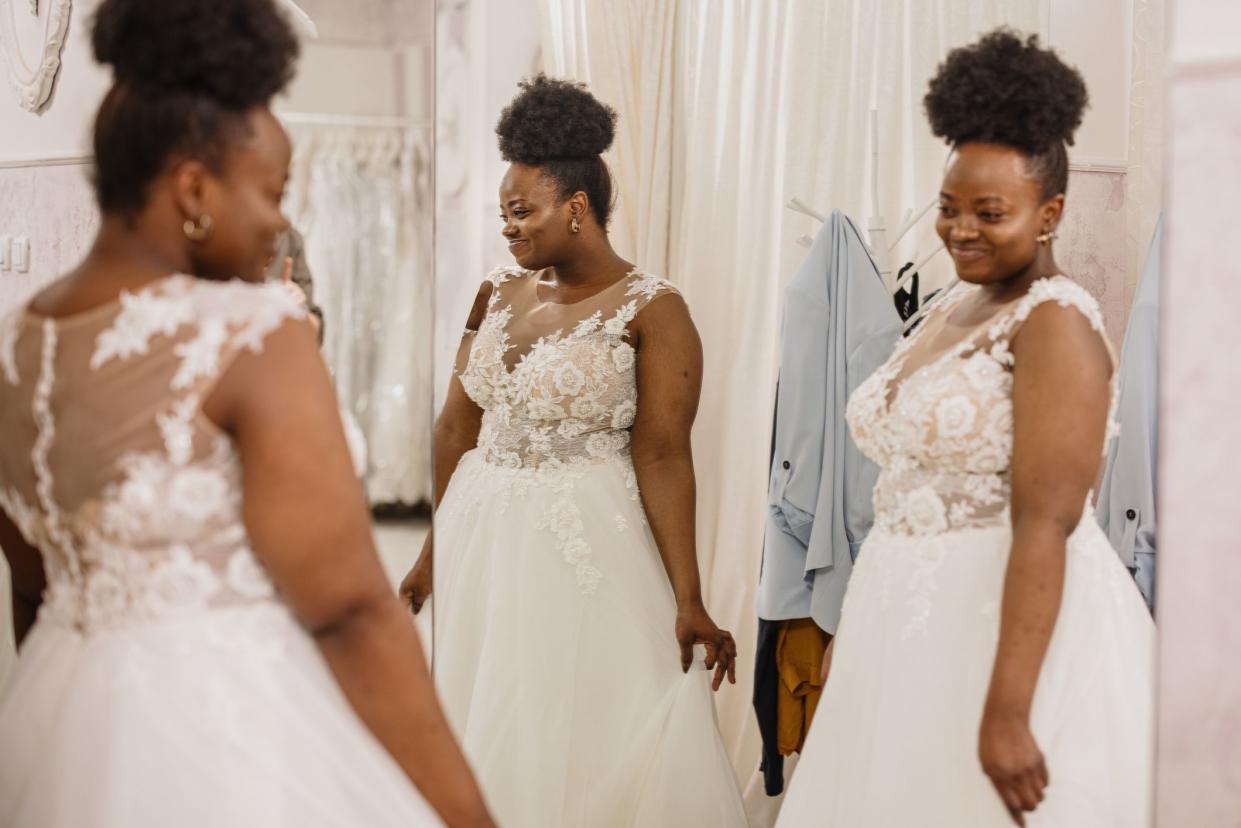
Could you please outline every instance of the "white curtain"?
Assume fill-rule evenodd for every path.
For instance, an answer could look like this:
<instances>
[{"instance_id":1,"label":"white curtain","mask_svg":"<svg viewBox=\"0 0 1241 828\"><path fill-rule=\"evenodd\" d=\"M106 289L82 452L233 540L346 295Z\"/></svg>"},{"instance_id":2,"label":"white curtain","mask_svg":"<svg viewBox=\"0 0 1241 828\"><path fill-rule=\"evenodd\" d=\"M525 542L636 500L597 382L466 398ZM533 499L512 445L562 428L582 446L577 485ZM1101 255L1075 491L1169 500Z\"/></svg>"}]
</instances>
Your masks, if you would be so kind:
<instances>
[{"instance_id":1,"label":"white curtain","mask_svg":"<svg viewBox=\"0 0 1241 828\"><path fill-rule=\"evenodd\" d=\"M314 282L314 300L323 308L325 329L324 356L333 374L342 405L354 415L368 443L367 490L372 503L417 503L431 500L432 286L430 155L423 130L403 127L312 126L294 124L295 149L286 204L287 215L305 238L306 255Z\"/></svg>"},{"instance_id":2,"label":"white curtain","mask_svg":"<svg viewBox=\"0 0 1241 828\"><path fill-rule=\"evenodd\" d=\"M625 219L616 229L621 252L651 270L667 233L667 276L684 291L705 344L706 378L694 439L699 486L699 555L710 609L718 623L733 630L743 657L737 686L720 691L717 704L721 726L740 778L747 780L757 764L759 744L751 703L756 624L754 599L761 554L782 290L805 253L795 239L818 229L813 219L785 210L787 200L797 196L824 212L838 207L864 223L876 211L887 215L892 230L908 210L924 207L937 193L947 149L929 134L921 104L927 81L948 50L1001 23L1035 33L1045 28L1048 0L943 0L900 2L714 0L710 2L543 0L546 38L544 50L548 73L589 80L596 94L619 110L622 137L636 127L653 133L619 140L614 159ZM933 249L928 220L894 254L900 262ZM870 109L878 109L878 167L871 168ZM654 21L659 29L648 41L628 33L640 21ZM672 154L667 169L660 155L630 150L669 142ZM871 176L878 173L878 205L872 195Z\"/></svg>"},{"instance_id":3,"label":"white curtain","mask_svg":"<svg viewBox=\"0 0 1241 828\"><path fill-rule=\"evenodd\" d=\"M1126 228L1125 251L1125 299L1126 317L1137 287L1137 283L1163 203L1163 175L1165 144L1166 13L1165 0L1134 0L1129 118L1128 159L1125 192Z\"/></svg>"}]
</instances>

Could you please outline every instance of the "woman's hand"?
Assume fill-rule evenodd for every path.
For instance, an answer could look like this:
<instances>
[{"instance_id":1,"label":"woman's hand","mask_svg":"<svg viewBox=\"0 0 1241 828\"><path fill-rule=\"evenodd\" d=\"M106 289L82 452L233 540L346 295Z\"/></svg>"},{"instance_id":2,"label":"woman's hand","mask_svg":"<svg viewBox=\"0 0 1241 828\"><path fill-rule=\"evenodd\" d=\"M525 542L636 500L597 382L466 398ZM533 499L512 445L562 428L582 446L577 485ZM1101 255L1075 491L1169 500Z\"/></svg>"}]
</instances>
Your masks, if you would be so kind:
<instances>
[{"instance_id":1,"label":"woman's hand","mask_svg":"<svg viewBox=\"0 0 1241 828\"><path fill-rule=\"evenodd\" d=\"M718 690L726 675L730 684L735 684L735 665L737 654L736 644L729 632L721 629L714 623L702 604L693 604L678 609L675 630L676 638L680 648L683 672L688 672L693 660L693 646L698 643L704 644L707 651L705 666L715 671L712 684L713 690Z\"/></svg>"},{"instance_id":2,"label":"woman's hand","mask_svg":"<svg viewBox=\"0 0 1241 828\"><path fill-rule=\"evenodd\" d=\"M1049 779L1043 756L1030 730L1026 716L1013 713L995 713L989 710L984 712L979 738L979 756L983 769L1000 796L1016 825L1024 826L1024 812L1033 811L1043 799Z\"/></svg>"},{"instance_id":3,"label":"woman's hand","mask_svg":"<svg viewBox=\"0 0 1241 828\"><path fill-rule=\"evenodd\" d=\"M431 596L433 585L433 572L432 537L428 536L420 556L402 582L399 589L401 599L414 615L418 614L426 601Z\"/></svg>"}]
</instances>

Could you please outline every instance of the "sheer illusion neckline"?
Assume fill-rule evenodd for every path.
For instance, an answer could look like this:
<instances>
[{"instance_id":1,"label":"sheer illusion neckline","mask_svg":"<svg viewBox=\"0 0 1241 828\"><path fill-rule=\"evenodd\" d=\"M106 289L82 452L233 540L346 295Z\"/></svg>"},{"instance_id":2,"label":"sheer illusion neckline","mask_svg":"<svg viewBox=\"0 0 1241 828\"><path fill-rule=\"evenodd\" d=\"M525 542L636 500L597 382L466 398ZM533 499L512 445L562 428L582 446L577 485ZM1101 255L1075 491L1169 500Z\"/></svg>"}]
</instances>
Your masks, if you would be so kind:
<instances>
[{"instance_id":1,"label":"sheer illusion neckline","mask_svg":"<svg viewBox=\"0 0 1241 828\"><path fill-rule=\"evenodd\" d=\"M936 335L944 330L949 315L967 297L973 295L980 289L981 285L972 285L968 288L960 291L954 296L945 296L942 306L931 312L920 330L907 340L892 364L892 372L884 394L885 411L890 413L905 383L954 357L958 357L976 345L981 334L992 329L1015 310L1028 295L1028 291L1012 300L981 322L973 326L958 340L911 370L904 370L917 345L932 328L932 323L936 323Z\"/></svg>"},{"instance_id":2,"label":"sheer illusion neckline","mask_svg":"<svg viewBox=\"0 0 1241 828\"><path fill-rule=\"evenodd\" d=\"M136 297L149 295L164 285L181 278L182 274L172 273L152 280L136 289L123 289L112 299L92 307L63 316L55 316L34 310L33 305L36 297L27 302L22 309L21 317L23 322L34 325L44 325L50 323L61 329L73 327L106 317L123 306L126 300Z\"/></svg>"},{"instance_id":3,"label":"sheer illusion neckline","mask_svg":"<svg viewBox=\"0 0 1241 828\"><path fill-rule=\"evenodd\" d=\"M541 283L541 275L543 271L524 271L531 276L531 289L535 302L539 305L544 305L563 308L572 308L592 301L619 286L635 278L640 278L645 275L639 268L634 267L618 279L586 297L573 302L560 302L544 299L539 294L539 287Z\"/></svg>"}]
</instances>

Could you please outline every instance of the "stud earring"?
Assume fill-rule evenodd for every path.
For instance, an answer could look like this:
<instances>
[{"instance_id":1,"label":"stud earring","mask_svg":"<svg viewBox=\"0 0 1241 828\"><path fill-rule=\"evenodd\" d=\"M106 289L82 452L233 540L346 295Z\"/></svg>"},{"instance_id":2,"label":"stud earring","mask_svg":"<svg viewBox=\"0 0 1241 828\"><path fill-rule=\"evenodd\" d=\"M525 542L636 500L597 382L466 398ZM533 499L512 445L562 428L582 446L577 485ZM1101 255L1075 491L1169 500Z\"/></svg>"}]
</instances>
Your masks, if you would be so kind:
<instances>
[{"instance_id":1,"label":"stud earring","mask_svg":"<svg viewBox=\"0 0 1241 828\"><path fill-rule=\"evenodd\" d=\"M183 225L183 232L187 239L197 242L205 241L210 237L213 227L213 221L210 215L204 214L196 221L187 219Z\"/></svg>"},{"instance_id":2,"label":"stud earring","mask_svg":"<svg viewBox=\"0 0 1241 828\"><path fill-rule=\"evenodd\" d=\"M576 216L571 219L570 228L571 233L575 234L579 233L581 229L581 225L579 220Z\"/></svg>"},{"instance_id":3,"label":"stud earring","mask_svg":"<svg viewBox=\"0 0 1241 828\"><path fill-rule=\"evenodd\" d=\"M1054 230L1048 229L1042 234L1036 237L1036 242L1048 247L1057 236Z\"/></svg>"}]
</instances>

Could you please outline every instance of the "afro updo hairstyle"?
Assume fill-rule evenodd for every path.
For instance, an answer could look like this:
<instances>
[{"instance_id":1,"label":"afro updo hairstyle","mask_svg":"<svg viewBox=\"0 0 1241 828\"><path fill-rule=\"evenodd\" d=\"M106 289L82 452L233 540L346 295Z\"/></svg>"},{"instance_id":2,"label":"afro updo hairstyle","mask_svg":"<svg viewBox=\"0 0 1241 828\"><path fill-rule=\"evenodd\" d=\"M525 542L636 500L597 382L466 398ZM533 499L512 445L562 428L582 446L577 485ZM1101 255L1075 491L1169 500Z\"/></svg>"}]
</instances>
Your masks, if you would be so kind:
<instances>
[{"instance_id":1,"label":"afro updo hairstyle","mask_svg":"<svg viewBox=\"0 0 1241 828\"><path fill-rule=\"evenodd\" d=\"M291 80L300 45L286 20L270 0L104 0L93 19L92 44L96 60L114 69L114 83L100 107L94 128L95 186L101 211L131 215L145 207L149 187L174 153L200 160L214 171L220 171L228 144L247 136L246 111L266 104Z\"/></svg>"},{"instance_id":2,"label":"afro updo hairstyle","mask_svg":"<svg viewBox=\"0 0 1241 828\"><path fill-rule=\"evenodd\" d=\"M503 111L496 127L501 155L505 161L543 168L544 173L556 184L563 200L579 190L587 195L592 210L601 227L607 228L613 205L613 187L610 173L601 156L611 145L614 139L617 115L615 111L595 98L583 84L549 78L542 73L519 83L520 92Z\"/></svg>"},{"instance_id":3,"label":"afro updo hairstyle","mask_svg":"<svg viewBox=\"0 0 1241 828\"><path fill-rule=\"evenodd\" d=\"M1041 183L1044 200L1067 190L1068 160L1066 145L1071 145L1089 99L1081 73L1064 63L1053 51L1040 47L1037 34L1024 39L1002 27L983 36L977 43L952 50L931 81L923 102L933 133L954 147L971 142L997 143L1015 148L1028 156L1027 169Z\"/></svg>"}]
</instances>

